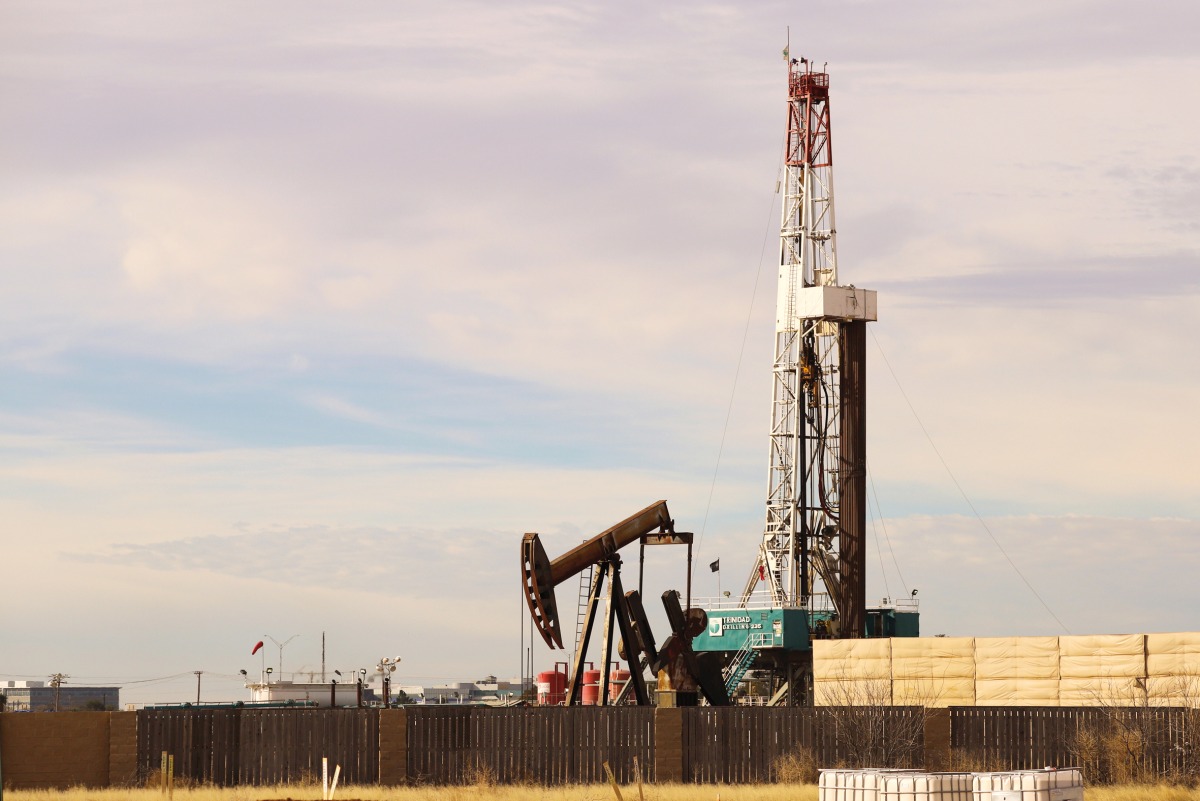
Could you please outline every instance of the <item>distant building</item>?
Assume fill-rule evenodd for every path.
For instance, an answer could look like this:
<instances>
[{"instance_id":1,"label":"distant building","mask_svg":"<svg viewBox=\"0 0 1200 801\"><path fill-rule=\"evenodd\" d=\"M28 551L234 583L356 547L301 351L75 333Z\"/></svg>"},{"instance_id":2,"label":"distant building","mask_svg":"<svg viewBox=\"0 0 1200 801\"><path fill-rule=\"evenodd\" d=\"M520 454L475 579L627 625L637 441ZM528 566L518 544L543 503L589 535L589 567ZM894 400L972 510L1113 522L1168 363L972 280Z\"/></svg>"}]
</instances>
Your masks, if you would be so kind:
<instances>
[{"instance_id":1,"label":"distant building","mask_svg":"<svg viewBox=\"0 0 1200 801\"><path fill-rule=\"evenodd\" d=\"M429 686L391 684L391 703L396 706L406 696L405 703L420 705L448 704L501 706L517 702L522 694L520 681L498 681L495 676L489 676L479 681ZM337 707L353 707L359 703L358 687L355 682L337 683L306 683L283 680L268 682L250 682L246 685L252 694L252 703L302 703L306 706L329 707L332 700ZM366 706L383 706L382 686L363 684L361 703Z\"/></svg>"},{"instance_id":2,"label":"distant building","mask_svg":"<svg viewBox=\"0 0 1200 801\"><path fill-rule=\"evenodd\" d=\"M253 682L246 685L252 691L252 701L256 703L302 702L320 707L336 706L341 707L355 707L359 702L357 685L353 682L339 683L303 683L283 680L266 683ZM376 700L370 688L363 687L363 704L370 704Z\"/></svg>"},{"instance_id":3,"label":"distant building","mask_svg":"<svg viewBox=\"0 0 1200 801\"><path fill-rule=\"evenodd\" d=\"M464 682L434 686L416 685L405 685L399 688L408 696L409 704L424 705L478 705L501 706L517 702L522 694L522 685L519 680L509 681L498 681L495 676L489 676L477 682Z\"/></svg>"},{"instance_id":4,"label":"distant building","mask_svg":"<svg viewBox=\"0 0 1200 801\"><path fill-rule=\"evenodd\" d=\"M56 688L42 681L0 681L0 693L6 697L5 710L9 712L81 711L90 710L118 710L119 704L119 687L90 687L65 684Z\"/></svg>"}]
</instances>

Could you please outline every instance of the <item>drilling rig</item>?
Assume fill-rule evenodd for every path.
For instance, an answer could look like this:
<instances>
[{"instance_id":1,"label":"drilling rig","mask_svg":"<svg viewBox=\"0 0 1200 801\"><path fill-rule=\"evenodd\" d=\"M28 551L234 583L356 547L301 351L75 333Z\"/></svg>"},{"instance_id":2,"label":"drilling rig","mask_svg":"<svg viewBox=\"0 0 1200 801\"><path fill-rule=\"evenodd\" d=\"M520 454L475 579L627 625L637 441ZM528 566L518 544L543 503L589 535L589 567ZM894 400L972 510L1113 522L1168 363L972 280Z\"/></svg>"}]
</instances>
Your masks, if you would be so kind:
<instances>
[{"instance_id":1,"label":"drilling rig","mask_svg":"<svg viewBox=\"0 0 1200 801\"><path fill-rule=\"evenodd\" d=\"M837 263L828 72L785 53L788 65L787 126L769 442L769 472L765 524L753 567L739 599L708 609L709 628L695 639L695 650L726 652L725 676L730 695L752 668L772 702L799 705L811 703L812 639L918 635L916 606L887 603L867 609L865 578L866 475L865 348L866 323L877 319L876 292L840 282Z\"/></svg>"}]
</instances>

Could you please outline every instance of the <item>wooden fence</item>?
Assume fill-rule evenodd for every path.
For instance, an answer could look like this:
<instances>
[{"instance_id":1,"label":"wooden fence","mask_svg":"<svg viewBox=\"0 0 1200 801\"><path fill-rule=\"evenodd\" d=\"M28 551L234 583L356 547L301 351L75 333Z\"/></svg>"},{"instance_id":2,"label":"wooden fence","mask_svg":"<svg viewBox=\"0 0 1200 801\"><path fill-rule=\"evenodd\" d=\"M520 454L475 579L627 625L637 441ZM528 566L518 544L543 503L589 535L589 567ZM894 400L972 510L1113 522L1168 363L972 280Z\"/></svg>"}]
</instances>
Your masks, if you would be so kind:
<instances>
[{"instance_id":1,"label":"wooden fence","mask_svg":"<svg viewBox=\"0 0 1200 801\"><path fill-rule=\"evenodd\" d=\"M1089 782L1200 777L1200 711L1181 709L1015 708L878 708L873 710L732 708L520 708L410 707L400 710L354 709L183 709L139 711L137 718L138 779L144 781L158 769L162 751L174 754L176 776L223 786L292 782L319 777L322 756L341 766L343 781L356 784L391 783L463 784L480 780L550 784L603 782L605 760L621 783L635 780L635 761L644 781L747 783L777 781L780 759L804 749L819 766L921 767L948 763L980 770L1014 770L1056 765L1083 766ZM912 743L908 751L868 751L868 742L891 744L906 737ZM1103 742L1115 742L1131 755L1123 764Z\"/></svg>"},{"instance_id":2,"label":"wooden fence","mask_svg":"<svg viewBox=\"0 0 1200 801\"><path fill-rule=\"evenodd\" d=\"M607 781L602 764L607 761L619 782L633 783L635 758L644 780L654 781L654 709L649 707L514 708L510 709L416 707L407 710L407 773L410 781L449 785L480 778L506 783L527 781L542 784L591 783Z\"/></svg>"},{"instance_id":3,"label":"wooden fence","mask_svg":"<svg viewBox=\"0 0 1200 801\"><path fill-rule=\"evenodd\" d=\"M1077 765L1084 768L1089 782L1172 779L1193 780L1200 775L1200 710L1181 708L1119 707L1017 707L995 708L963 707L951 709L951 747L978 768L993 770L1031 769L1051 765Z\"/></svg>"},{"instance_id":4,"label":"wooden fence","mask_svg":"<svg viewBox=\"0 0 1200 801\"><path fill-rule=\"evenodd\" d=\"M162 751L174 756L175 777L224 786L243 784L259 785L308 780L321 777L322 757L328 757L331 765L341 765L343 781L354 783L375 783L378 777L378 732L376 709L272 709L192 709L146 710L138 712L138 776L143 781L159 770Z\"/></svg>"},{"instance_id":5,"label":"wooden fence","mask_svg":"<svg viewBox=\"0 0 1200 801\"><path fill-rule=\"evenodd\" d=\"M848 736L847 729L855 729L854 734L862 734L854 724L863 718L862 713L832 708L699 707L685 710L684 725L685 780L700 783L751 783L776 781L780 760L801 750L809 752L818 766L854 765L864 743L859 738ZM911 707L872 708L869 713L878 725L874 737L880 741L895 740L916 726L919 737L924 709ZM918 741L915 753L903 754L920 763L923 749ZM912 767L908 764L880 764L879 767Z\"/></svg>"}]
</instances>

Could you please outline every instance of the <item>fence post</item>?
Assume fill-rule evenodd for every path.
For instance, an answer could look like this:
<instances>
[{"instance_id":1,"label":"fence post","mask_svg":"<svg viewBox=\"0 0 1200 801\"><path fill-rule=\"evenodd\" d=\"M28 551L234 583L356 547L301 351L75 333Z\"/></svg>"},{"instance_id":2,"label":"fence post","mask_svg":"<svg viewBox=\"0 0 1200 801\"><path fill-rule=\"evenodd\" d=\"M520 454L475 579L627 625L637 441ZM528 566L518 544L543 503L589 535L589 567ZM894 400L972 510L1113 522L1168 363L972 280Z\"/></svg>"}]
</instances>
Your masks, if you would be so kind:
<instances>
[{"instance_id":1,"label":"fence post","mask_svg":"<svg viewBox=\"0 0 1200 801\"><path fill-rule=\"evenodd\" d=\"M378 782L382 785L397 785L406 783L408 771L407 710L402 706L377 710L379 754L378 767L379 771Z\"/></svg>"},{"instance_id":2,"label":"fence post","mask_svg":"<svg viewBox=\"0 0 1200 801\"><path fill-rule=\"evenodd\" d=\"M686 760L684 735L684 708L656 707L654 711L654 732L655 778L656 783L675 782L685 782L685 769Z\"/></svg>"},{"instance_id":3,"label":"fence post","mask_svg":"<svg viewBox=\"0 0 1200 801\"><path fill-rule=\"evenodd\" d=\"M929 771L944 771L950 769L951 749L951 712L949 708L925 708L924 713L924 759L925 769Z\"/></svg>"},{"instance_id":4,"label":"fence post","mask_svg":"<svg viewBox=\"0 0 1200 801\"><path fill-rule=\"evenodd\" d=\"M138 769L137 723L137 713L130 711L109 713L109 756L108 787L128 787L136 781Z\"/></svg>"}]
</instances>

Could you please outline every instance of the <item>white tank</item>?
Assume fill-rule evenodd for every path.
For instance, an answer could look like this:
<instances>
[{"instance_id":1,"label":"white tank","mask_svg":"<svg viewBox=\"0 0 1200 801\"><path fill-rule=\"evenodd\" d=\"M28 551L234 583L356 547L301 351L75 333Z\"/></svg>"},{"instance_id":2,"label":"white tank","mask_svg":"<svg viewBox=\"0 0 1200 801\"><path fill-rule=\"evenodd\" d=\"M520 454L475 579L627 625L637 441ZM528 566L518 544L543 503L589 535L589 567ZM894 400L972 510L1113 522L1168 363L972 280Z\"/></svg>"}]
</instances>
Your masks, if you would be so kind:
<instances>
[{"instance_id":1,"label":"white tank","mask_svg":"<svg viewBox=\"0 0 1200 801\"><path fill-rule=\"evenodd\" d=\"M835 770L822 770L819 779L819 801L976 801L972 796L973 785L972 774L963 772L930 773L921 771L889 769Z\"/></svg>"},{"instance_id":2,"label":"white tank","mask_svg":"<svg viewBox=\"0 0 1200 801\"><path fill-rule=\"evenodd\" d=\"M1066 768L1062 769L1047 768L1036 770L982 773L976 773L973 780L972 801L1083 801L1083 784L1082 771L1077 768Z\"/></svg>"}]
</instances>

